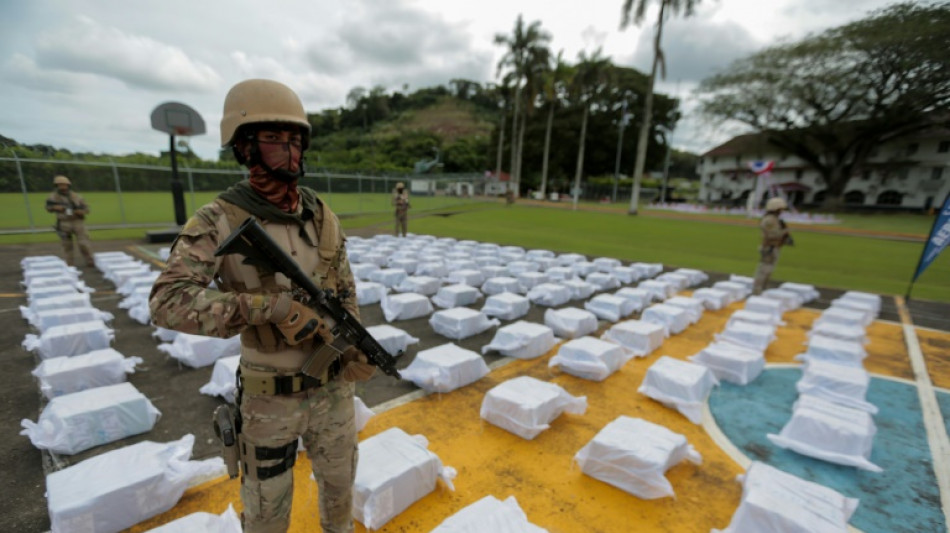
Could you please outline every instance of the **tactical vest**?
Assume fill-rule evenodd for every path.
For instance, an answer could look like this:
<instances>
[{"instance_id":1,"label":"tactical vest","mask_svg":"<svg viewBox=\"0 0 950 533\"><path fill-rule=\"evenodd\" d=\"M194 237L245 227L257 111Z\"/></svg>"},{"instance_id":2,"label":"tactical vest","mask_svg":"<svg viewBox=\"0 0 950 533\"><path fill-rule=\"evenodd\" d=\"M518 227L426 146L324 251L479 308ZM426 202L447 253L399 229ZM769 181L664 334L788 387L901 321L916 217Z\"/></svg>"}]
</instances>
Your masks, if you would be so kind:
<instances>
[{"instance_id":1,"label":"tactical vest","mask_svg":"<svg viewBox=\"0 0 950 533\"><path fill-rule=\"evenodd\" d=\"M316 285L322 289L337 290L343 241L338 220L326 204L322 204L320 212L315 212L312 223L305 224L301 230L294 224L272 223L262 220L262 227L298 264L303 272L308 273ZM289 279L284 274L260 272L256 266L242 264L244 257L238 254L224 256L218 269L215 281L223 290L255 294L270 294L290 291L292 287ZM259 326L250 326L241 333L242 345L264 352L275 352L288 349L310 351L314 342L323 342L318 338L293 347L287 345L274 325L269 323ZM224 240L236 228L252 215L237 205L219 199L214 200L224 213L215 223L219 239ZM317 247L311 247L298 233L305 230L311 242L317 242Z\"/></svg>"}]
</instances>

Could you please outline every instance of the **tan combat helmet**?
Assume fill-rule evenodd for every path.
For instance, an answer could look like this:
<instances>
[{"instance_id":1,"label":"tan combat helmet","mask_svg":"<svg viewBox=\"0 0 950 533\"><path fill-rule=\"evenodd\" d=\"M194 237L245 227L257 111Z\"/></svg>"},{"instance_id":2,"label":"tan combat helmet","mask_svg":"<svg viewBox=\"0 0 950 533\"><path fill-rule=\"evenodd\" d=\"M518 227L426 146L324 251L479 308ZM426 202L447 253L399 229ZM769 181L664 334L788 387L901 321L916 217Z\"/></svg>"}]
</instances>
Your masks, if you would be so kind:
<instances>
[{"instance_id":1,"label":"tan combat helmet","mask_svg":"<svg viewBox=\"0 0 950 533\"><path fill-rule=\"evenodd\" d=\"M765 207L766 211L776 211L788 208L786 201L780 197L773 197L768 200Z\"/></svg>"},{"instance_id":2,"label":"tan combat helmet","mask_svg":"<svg viewBox=\"0 0 950 533\"><path fill-rule=\"evenodd\" d=\"M402 189L405 188L405 184L402 182L397 182L396 184L396 188L398 189Z\"/></svg>"},{"instance_id":3,"label":"tan combat helmet","mask_svg":"<svg viewBox=\"0 0 950 533\"><path fill-rule=\"evenodd\" d=\"M58 175L54 177L53 182L54 185L59 185L63 184L71 186L71 182L68 177L67 177L63 175Z\"/></svg>"},{"instance_id":4,"label":"tan combat helmet","mask_svg":"<svg viewBox=\"0 0 950 533\"><path fill-rule=\"evenodd\" d=\"M232 87L226 96L220 128L222 147L232 146L238 131L242 126L257 123L284 123L302 126L304 150L308 147L311 128L301 101L296 93L284 84L275 81L262 79L249 79L241 82Z\"/></svg>"}]
</instances>

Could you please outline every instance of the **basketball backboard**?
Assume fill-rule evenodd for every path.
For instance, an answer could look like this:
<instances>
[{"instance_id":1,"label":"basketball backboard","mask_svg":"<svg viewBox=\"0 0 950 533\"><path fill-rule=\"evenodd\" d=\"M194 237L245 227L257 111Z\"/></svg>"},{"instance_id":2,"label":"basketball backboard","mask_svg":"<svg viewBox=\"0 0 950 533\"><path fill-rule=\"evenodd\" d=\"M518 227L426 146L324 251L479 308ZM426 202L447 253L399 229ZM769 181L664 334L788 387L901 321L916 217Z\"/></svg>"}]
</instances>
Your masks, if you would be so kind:
<instances>
[{"instance_id":1,"label":"basketball backboard","mask_svg":"<svg viewBox=\"0 0 950 533\"><path fill-rule=\"evenodd\" d=\"M155 108L151 115L151 124L153 129L175 136L189 136L200 135L206 132L205 122L194 109L184 104L176 102L166 102Z\"/></svg>"}]
</instances>

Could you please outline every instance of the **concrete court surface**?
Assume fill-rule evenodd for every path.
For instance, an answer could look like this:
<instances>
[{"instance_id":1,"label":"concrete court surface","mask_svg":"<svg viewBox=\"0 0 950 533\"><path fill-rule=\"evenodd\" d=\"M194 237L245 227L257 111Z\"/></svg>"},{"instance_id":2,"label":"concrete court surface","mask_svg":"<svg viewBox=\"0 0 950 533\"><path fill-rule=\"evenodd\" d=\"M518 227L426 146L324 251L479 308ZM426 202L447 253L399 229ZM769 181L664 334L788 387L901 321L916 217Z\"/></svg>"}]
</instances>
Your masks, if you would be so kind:
<instances>
[{"instance_id":1,"label":"concrete court surface","mask_svg":"<svg viewBox=\"0 0 950 533\"><path fill-rule=\"evenodd\" d=\"M531 521L552 531L706 531L727 526L742 489L733 479L743 469L699 426L635 392L648 366L662 354L683 358L703 348L723 326L731 311L742 304L734 304L731 309L706 313L700 322L670 339L649 358L632 360L619 372L601 383L588 382L547 368L547 360L553 352L532 361L515 361L500 365L486 379L448 394L428 396L394 407L374 417L359 437L365 438L393 426L426 436L443 463L459 469L455 493L440 487L383 527L381 531L428 531L452 513L490 493L501 499L514 494ZM18 431L20 418L36 419L39 409L38 392L28 373L35 364L33 357L17 347L27 327L14 308L25 301L16 286L21 276L18 260L24 256L58 252L58 245L20 247L0 253L5 323L10 326L3 332L13 386L2 391L6 436L0 449L4 470L19 482L8 498L15 531L42 531L48 528L43 491L43 471L142 440L168 441L180 437L183 428L196 434L195 459L217 454L207 421L218 400L197 394L197 388L207 381L211 369L184 369L158 352L147 328L130 320L123 310L114 309L118 299L94 269L83 272L85 281L101 290L94 295L95 306L115 312L116 348L124 354L144 356L147 366L129 378L164 414L152 432L70 457L41 456ZM703 456L703 465L681 464L667 472L678 498L644 501L582 474L570 459L602 426L620 414L642 417L684 434ZM485 390L516 375L530 375L560 384L573 394L587 396L589 408L585 415L564 415L533 441L526 441L479 420L478 409ZM866 368L872 373L914 380L900 326L880 321L874 325ZM132 529L140 532L198 510L220 513L231 502L239 509L238 482L218 479L190 490L175 508ZM950 334L917 328L932 381L939 388L937 399L947 417L950 355ZM787 327L780 329L780 339L766 352L769 363L787 363L801 349L804 333L817 313L809 309L786 314ZM301 454L296 471L297 485L292 531L319 531L311 510L315 504L315 485L310 483L307 458ZM359 387L358 393L369 406L386 407L383 402L415 391L415 386L380 376ZM432 333L425 319L394 323L422 340L399 365L405 366L414 352L450 341ZM945 322L947 306L911 301L913 320L932 326ZM726 395L725 388L717 390L710 402L715 420L727 436L734 429L716 405ZM457 343L476 351L493 337L493 331ZM95 243L96 250L145 251L128 243ZM769 461L756 453L756 442L732 441L749 458ZM377 305L362 308L366 324L383 323ZM915 503L939 514L940 497L928 497ZM900 525L871 524L860 527L866 531L901 531ZM895 318L893 299L888 298L881 318ZM524 319L540 323L543 310L535 309ZM929 478L915 481L925 487L936 487L931 468ZM888 469L883 475L890 485L900 469ZM786 416L762 416L769 423L784 423ZM822 291L825 303L838 291ZM853 524L867 505L863 499ZM487 356L489 364L500 358Z\"/></svg>"}]
</instances>

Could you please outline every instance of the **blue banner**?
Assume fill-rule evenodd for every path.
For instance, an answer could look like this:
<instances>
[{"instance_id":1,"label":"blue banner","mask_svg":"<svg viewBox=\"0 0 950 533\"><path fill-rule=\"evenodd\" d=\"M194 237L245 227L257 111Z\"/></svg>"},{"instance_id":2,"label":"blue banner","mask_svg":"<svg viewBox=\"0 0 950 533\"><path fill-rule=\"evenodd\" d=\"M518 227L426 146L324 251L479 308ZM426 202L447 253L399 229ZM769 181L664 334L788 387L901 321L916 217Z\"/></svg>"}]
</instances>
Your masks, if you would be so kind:
<instances>
[{"instance_id":1,"label":"blue banner","mask_svg":"<svg viewBox=\"0 0 950 533\"><path fill-rule=\"evenodd\" d=\"M934 224L926 245L919 261L918 267L913 278L914 282L950 243L950 196L949 194Z\"/></svg>"}]
</instances>

